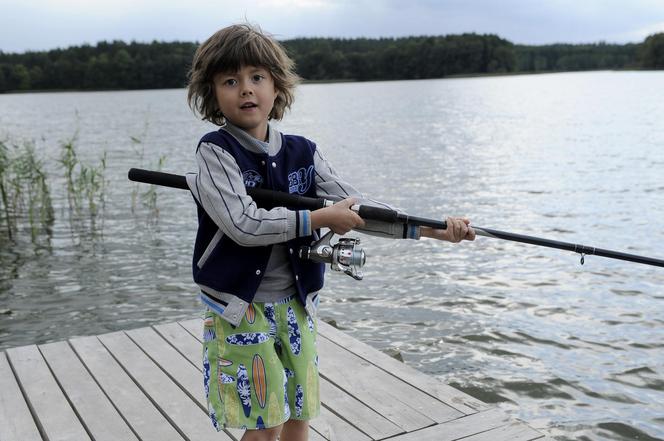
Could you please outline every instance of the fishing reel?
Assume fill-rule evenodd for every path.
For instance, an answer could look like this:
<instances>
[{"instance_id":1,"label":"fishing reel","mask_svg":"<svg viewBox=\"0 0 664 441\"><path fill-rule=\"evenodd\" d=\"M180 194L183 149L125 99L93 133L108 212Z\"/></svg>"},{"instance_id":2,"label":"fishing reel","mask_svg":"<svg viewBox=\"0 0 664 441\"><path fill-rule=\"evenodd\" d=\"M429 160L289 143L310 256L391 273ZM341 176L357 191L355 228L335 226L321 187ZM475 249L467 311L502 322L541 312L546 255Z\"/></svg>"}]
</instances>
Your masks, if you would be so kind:
<instances>
[{"instance_id":1,"label":"fishing reel","mask_svg":"<svg viewBox=\"0 0 664 441\"><path fill-rule=\"evenodd\" d=\"M360 238L342 238L333 246L330 242L334 231L330 231L317 241L308 246L304 246L299 249L299 254L300 258L314 261L322 263L331 263L331 270L343 272L357 280L362 280L363 274L359 269L365 264L366 256L363 249L359 248Z\"/></svg>"}]
</instances>

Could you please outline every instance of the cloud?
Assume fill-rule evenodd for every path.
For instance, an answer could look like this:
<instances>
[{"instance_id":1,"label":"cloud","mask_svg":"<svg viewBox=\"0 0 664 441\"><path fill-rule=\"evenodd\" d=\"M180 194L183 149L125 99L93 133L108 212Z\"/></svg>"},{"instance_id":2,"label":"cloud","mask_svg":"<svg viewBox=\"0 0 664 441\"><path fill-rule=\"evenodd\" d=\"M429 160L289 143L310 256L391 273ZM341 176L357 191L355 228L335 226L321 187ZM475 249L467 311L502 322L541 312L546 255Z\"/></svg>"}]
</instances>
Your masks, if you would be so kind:
<instances>
[{"instance_id":1,"label":"cloud","mask_svg":"<svg viewBox=\"0 0 664 441\"><path fill-rule=\"evenodd\" d=\"M659 23L646 25L646 26L629 31L623 34L623 36L626 40L635 41L639 41L643 40L649 36L656 33L664 33L664 21Z\"/></svg>"},{"instance_id":2,"label":"cloud","mask_svg":"<svg viewBox=\"0 0 664 441\"><path fill-rule=\"evenodd\" d=\"M0 0L2 13L0 17L0 50L7 51L39 50L115 39L144 41L161 40L202 41L218 29L232 23L247 21L254 23L281 39L308 36L337 37L388 37L392 36L456 34L466 32L493 33L516 43L541 44L560 42L638 42L651 33L663 30L664 16L664 0L501 0L338 0L189 0L185 2L166 2L159 0L30 0L17 1Z\"/></svg>"}]
</instances>

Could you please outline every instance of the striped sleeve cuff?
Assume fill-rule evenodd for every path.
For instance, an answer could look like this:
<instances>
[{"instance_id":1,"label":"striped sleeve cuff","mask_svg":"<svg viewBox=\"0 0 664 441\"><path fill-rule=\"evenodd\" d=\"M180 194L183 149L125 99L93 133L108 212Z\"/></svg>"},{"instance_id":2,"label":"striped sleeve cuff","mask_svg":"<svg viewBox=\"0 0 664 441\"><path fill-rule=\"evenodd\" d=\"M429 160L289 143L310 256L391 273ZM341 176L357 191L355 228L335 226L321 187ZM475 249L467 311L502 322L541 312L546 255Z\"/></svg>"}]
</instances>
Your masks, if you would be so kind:
<instances>
[{"instance_id":1,"label":"striped sleeve cuff","mask_svg":"<svg viewBox=\"0 0 664 441\"><path fill-rule=\"evenodd\" d=\"M298 227L297 228L297 237L303 237L309 236L312 234L311 223L311 214L309 210L301 210L297 212Z\"/></svg>"},{"instance_id":2,"label":"striped sleeve cuff","mask_svg":"<svg viewBox=\"0 0 664 441\"><path fill-rule=\"evenodd\" d=\"M410 239L419 240L421 236L421 234L420 227L416 225L406 224L404 224L403 229L403 238L406 239Z\"/></svg>"},{"instance_id":3,"label":"striped sleeve cuff","mask_svg":"<svg viewBox=\"0 0 664 441\"><path fill-rule=\"evenodd\" d=\"M289 235L288 233L289 240L294 238L312 236L311 221L311 214L309 210L299 210L297 211L289 211L288 222L289 220Z\"/></svg>"}]
</instances>

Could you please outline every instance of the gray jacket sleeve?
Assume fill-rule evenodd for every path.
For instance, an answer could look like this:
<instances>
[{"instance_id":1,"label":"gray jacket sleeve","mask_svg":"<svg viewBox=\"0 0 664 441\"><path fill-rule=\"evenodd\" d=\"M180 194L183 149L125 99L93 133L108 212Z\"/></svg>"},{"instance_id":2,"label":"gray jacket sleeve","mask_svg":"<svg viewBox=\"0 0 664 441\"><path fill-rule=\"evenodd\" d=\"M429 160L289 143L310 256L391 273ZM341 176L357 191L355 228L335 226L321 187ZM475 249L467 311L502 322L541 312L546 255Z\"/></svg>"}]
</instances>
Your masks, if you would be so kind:
<instances>
[{"instance_id":1,"label":"gray jacket sleeve","mask_svg":"<svg viewBox=\"0 0 664 441\"><path fill-rule=\"evenodd\" d=\"M316 185L317 195L334 201L338 201L349 197L355 197L361 205L366 205L391 209L392 210L398 210L384 203L365 198L362 194L340 176L326 159L320 151L320 149L316 148L315 155ZM374 236L398 239L406 238L415 239L420 239L420 228L415 226L396 224L386 222L371 220L365 220L365 226L355 230Z\"/></svg>"},{"instance_id":2,"label":"gray jacket sleeve","mask_svg":"<svg viewBox=\"0 0 664 441\"><path fill-rule=\"evenodd\" d=\"M223 233L241 246L261 246L284 242L310 233L303 227L307 225L310 214L307 210L295 211L289 210L284 207L277 207L270 210L259 208L246 191L240 169L232 155L216 145L209 143L202 143L197 150L196 157L198 174L187 174L187 181L194 197Z\"/></svg>"}]
</instances>

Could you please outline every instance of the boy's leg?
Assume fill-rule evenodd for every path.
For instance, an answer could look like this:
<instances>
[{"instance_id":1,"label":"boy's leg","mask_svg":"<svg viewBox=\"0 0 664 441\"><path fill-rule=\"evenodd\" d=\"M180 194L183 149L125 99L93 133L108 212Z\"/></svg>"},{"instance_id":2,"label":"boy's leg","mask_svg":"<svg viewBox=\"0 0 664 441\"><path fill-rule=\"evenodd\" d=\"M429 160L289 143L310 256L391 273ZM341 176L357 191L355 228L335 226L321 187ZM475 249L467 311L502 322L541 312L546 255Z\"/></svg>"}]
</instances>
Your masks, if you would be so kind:
<instances>
[{"instance_id":1,"label":"boy's leg","mask_svg":"<svg viewBox=\"0 0 664 441\"><path fill-rule=\"evenodd\" d=\"M282 430L283 425L281 425L276 427L268 429L254 430L246 430L240 441L277 441L279 435ZM283 440L289 439L282 436Z\"/></svg>"},{"instance_id":2,"label":"boy's leg","mask_svg":"<svg viewBox=\"0 0 664 441\"><path fill-rule=\"evenodd\" d=\"M287 394L290 410L290 418L285 424L289 424L292 420L308 421L318 416L320 411L318 367L318 360L316 348L316 335L317 329L315 320L309 317L298 299L294 298L288 302L277 305L277 333L282 347L279 357L285 369L287 380Z\"/></svg>"},{"instance_id":3,"label":"boy's leg","mask_svg":"<svg viewBox=\"0 0 664 441\"><path fill-rule=\"evenodd\" d=\"M285 441L308 441L309 425L308 421L289 419L283 426L280 437L280 440Z\"/></svg>"}]
</instances>

